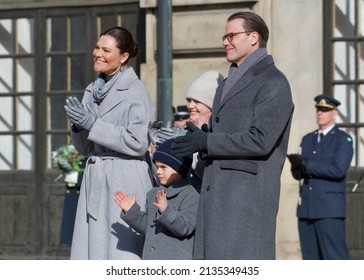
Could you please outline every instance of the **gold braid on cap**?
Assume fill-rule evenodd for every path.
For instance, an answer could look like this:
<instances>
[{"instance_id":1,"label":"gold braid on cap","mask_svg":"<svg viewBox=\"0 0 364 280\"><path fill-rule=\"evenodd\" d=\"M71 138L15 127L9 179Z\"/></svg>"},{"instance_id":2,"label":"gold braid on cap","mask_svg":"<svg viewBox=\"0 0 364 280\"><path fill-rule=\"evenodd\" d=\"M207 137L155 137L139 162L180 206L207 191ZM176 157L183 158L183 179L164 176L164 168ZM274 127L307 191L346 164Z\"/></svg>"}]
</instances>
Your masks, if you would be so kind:
<instances>
[{"instance_id":1,"label":"gold braid on cap","mask_svg":"<svg viewBox=\"0 0 364 280\"><path fill-rule=\"evenodd\" d=\"M332 109L335 109L336 107L332 105L327 103L325 99L324 98L322 99L317 103L316 104L315 106L318 107L324 107Z\"/></svg>"}]
</instances>

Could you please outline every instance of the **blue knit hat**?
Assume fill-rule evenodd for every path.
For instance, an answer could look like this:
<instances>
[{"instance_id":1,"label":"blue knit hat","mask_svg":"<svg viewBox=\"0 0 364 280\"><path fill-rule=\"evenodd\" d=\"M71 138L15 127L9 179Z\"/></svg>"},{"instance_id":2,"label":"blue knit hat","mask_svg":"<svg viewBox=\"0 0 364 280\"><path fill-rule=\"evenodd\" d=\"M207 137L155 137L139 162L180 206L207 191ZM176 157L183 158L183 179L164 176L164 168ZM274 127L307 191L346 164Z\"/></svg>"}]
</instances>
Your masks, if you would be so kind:
<instances>
[{"instance_id":1,"label":"blue knit hat","mask_svg":"<svg viewBox=\"0 0 364 280\"><path fill-rule=\"evenodd\" d=\"M156 150L153 155L153 161L159 161L169 166L173 169L179 173L184 177L186 177L191 167L192 162L192 158L190 157L180 157L176 156L176 154L172 152L171 147L172 142L173 143L174 139L169 139L158 146Z\"/></svg>"}]
</instances>

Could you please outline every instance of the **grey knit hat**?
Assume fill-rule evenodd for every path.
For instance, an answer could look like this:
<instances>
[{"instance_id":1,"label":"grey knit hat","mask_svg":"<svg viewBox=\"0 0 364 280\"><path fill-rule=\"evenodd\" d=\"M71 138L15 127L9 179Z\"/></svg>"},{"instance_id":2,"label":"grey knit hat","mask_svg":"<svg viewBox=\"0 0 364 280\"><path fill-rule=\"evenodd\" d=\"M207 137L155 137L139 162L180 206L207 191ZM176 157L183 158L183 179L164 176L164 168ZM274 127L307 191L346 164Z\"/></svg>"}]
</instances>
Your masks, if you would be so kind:
<instances>
[{"instance_id":1,"label":"grey knit hat","mask_svg":"<svg viewBox=\"0 0 364 280\"><path fill-rule=\"evenodd\" d=\"M212 108L212 106L216 90L218 86L224 79L221 73L217 71L209 71L205 72L192 82L192 83L189 87L187 92L186 99L190 98L198 101L210 108Z\"/></svg>"}]
</instances>

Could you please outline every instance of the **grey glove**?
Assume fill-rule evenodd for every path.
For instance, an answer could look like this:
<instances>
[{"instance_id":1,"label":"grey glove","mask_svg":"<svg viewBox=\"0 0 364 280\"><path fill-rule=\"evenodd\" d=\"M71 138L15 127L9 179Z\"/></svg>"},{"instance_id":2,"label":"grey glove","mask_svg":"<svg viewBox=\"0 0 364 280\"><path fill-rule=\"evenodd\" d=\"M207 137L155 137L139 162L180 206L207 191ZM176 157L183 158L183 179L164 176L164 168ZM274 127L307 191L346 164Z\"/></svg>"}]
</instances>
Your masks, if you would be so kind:
<instances>
[{"instance_id":1,"label":"grey glove","mask_svg":"<svg viewBox=\"0 0 364 280\"><path fill-rule=\"evenodd\" d=\"M185 136L182 136L175 139L171 146L172 151L179 157L183 157L191 155L196 152L207 152L207 142L208 134L195 126L192 122L188 121L187 120L186 124L189 131Z\"/></svg>"},{"instance_id":2,"label":"grey glove","mask_svg":"<svg viewBox=\"0 0 364 280\"><path fill-rule=\"evenodd\" d=\"M158 134L158 130L162 127L163 123L162 121L152 121L154 122L149 122L148 129L148 134L149 138L154 146L158 146L161 143L160 140L157 135Z\"/></svg>"},{"instance_id":3,"label":"grey glove","mask_svg":"<svg viewBox=\"0 0 364 280\"><path fill-rule=\"evenodd\" d=\"M88 103L83 107L79 100L75 97L71 97L67 99L66 100L66 104L64 107L66 111L66 113L71 122L79 128L85 129L90 131L92 127L97 118L97 114L96 113L91 107Z\"/></svg>"},{"instance_id":4,"label":"grey glove","mask_svg":"<svg viewBox=\"0 0 364 280\"><path fill-rule=\"evenodd\" d=\"M158 130L157 132L157 136L162 142L162 143L167 140L181 136L182 136L186 135L186 131L182 125L180 123L176 122L175 125L176 123L177 128L169 127L169 124L167 124L167 127L163 127Z\"/></svg>"}]
</instances>

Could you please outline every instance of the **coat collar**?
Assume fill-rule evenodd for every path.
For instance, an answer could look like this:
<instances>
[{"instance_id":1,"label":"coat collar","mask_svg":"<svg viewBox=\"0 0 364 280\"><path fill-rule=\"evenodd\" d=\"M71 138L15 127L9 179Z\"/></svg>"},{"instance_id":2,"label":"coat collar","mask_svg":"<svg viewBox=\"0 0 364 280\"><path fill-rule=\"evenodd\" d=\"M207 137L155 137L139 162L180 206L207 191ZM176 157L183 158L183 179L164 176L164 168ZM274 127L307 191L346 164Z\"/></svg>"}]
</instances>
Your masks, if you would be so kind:
<instances>
[{"instance_id":1,"label":"coat collar","mask_svg":"<svg viewBox=\"0 0 364 280\"><path fill-rule=\"evenodd\" d=\"M337 133L338 129L339 128L335 125L332 129L321 138L319 142L318 141L318 136L319 130L315 130L313 134L315 136L312 138L314 143L319 146L325 143L326 139L331 136L333 136Z\"/></svg>"},{"instance_id":2,"label":"coat collar","mask_svg":"<svg viewBox=\"0 0 364 280\"><path fill-rule=\"evenodd\" d=\"M169 198L173 197L177 195L187 187L190 185L189 180L187 177L185 177L180 180L167 187L163 186L159 187L165 190L166 192L167 197Z\"/></svg>"},{"instance_id":3,"label":"coat collar","mask_svg":"<svg viewBox=\"0 0 364 280\"><path fill-rule=\"evenodd\" d=\"M267 55L249 70L242 77L231 89L226 95L222 102L221 101L222 90L224 85L226 81L226 78L224 81L218 88L217 91L217 102L214 102L215 106L214 106L213 110L215 109L216 112L220 110L228 100L247 87L256 80L254 76L259 74L265 70L268 67L273 64L274 64L274 61L271 55Z\"/></svg>"},{"instance_id":4,"label":"coat collar","mask_svg":"<svg viewBox=\"0 0 364 280\"><path fill-rule=\"evenodd\" d=\"M337 125L334 125L330 131L325 134L325 136L329 135L333 135L336 134L339 128L338 129ZM319 132L319 130L315 130L314 133L316 136Z\"/></svg>"},{"instance_id":5,"label":"coat collar","mask_svg":"<svg viewBox=\"0 0 364 280\"><path fill-rule=\"evenodd\" d=\"M132 67L127 67L121 74L119 78L115 82L114 86L109 90L111 91L100 104L98 107L93 101L93 83L87 87L86 91L90 92L90 98L89 102L91 102L97 106L98 116L100 117L107 113L120 103L127 97L128 93L128 89L130 88L134 81L138 79L136 74Z\"/></svg>"}]
</instances>

